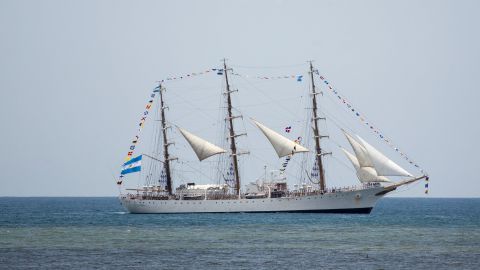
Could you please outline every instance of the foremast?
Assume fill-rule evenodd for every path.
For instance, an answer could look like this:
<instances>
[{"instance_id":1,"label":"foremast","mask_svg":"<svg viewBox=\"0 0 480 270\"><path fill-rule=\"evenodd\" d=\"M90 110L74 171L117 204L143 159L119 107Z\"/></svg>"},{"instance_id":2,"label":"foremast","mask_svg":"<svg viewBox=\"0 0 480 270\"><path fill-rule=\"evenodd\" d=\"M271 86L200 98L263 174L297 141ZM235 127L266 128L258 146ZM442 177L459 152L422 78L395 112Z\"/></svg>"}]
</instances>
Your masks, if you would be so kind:
<instances>
[{"instance_id":1,"label":"foremast","mask_svg":"<svg viewBox=\"0 0 480 270\"><path fill-rule=\"evenodd\" d=\"M235 193L240 196L240 179L238 161L238 153L236 145L236 137L241 136L236 134L235 135L233 120L242 116L234 116L232 113L232 108L231 93L234 92L230 90L230 85L228 79L228 71L226 63L226 59L223 59L223 68L226 85L226 92L225 94L227 98L227 116L226 120L228 121L229 125L229 132L230 148L233 167L234 176L235 184Z\"/></svg>"},{"instance_id":2,"label":"foremast","mask_svg":"<svg viewBox=\"0 0 480 270\"><path fill-rule=\"evenodd\" d=\"M163 148L164 160L163 164L166 177L166 188L169 195L172 195L172 179L171 174L170 163L171 159L169 153L169 147L172 143L168 142L167 131L168 127L166 122L165 113L166 105L165 107L164 101L163 92L167 90L160 84L159 87L160 89L159 94L160 100L161 122L163 141Z\"/></svg>"},{"instance_id":3,"label":"foremast","mask_svg":"<svg viewBox=\"0 0 480 270\"><path fill-rule=\"evenodd\" d=\"M323 118L318 117L318 111L317 100L316 95L321 93L316 92L314 77L314 70L313 65L311 60L310 62L310 71L309 71L311 79L311 83L312 109L312 126L314 135L315 147L315 162L318 167L319 171L319 186L321 191L325 191L326 189L325 177L322 157L324 154L321 147L320 141L322 137L320 134L319 129L318 120Z\"/></svg>"}]
</instances>

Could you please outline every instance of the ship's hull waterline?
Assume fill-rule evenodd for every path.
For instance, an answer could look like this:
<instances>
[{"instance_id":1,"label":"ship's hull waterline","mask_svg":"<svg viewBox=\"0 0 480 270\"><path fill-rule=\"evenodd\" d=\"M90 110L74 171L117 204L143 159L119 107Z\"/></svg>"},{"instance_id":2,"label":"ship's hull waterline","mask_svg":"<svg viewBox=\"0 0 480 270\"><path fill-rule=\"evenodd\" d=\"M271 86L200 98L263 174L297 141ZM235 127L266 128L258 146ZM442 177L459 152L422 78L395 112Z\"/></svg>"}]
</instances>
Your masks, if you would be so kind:
<instances>
[{"instance_id":1,"label":"ship's hull waterline","mask_svg":"<svg viewBox=\"0 0 480 270\"><path fill-rule=\"evenodd\" d=\"M121 203L128 212L141 214L184 213L225 213L248 212L254 213L277 212L293 212L316 213L347 213L366 214L370 213L372 209L380 198L384 196L386 188L382 187L374 187L366 189L328 193L321 195L312 195L296 197L268 198L251 199L209 200L157 200L135 199L125 196L120 197Z\"/></svg>"}]
</instances>

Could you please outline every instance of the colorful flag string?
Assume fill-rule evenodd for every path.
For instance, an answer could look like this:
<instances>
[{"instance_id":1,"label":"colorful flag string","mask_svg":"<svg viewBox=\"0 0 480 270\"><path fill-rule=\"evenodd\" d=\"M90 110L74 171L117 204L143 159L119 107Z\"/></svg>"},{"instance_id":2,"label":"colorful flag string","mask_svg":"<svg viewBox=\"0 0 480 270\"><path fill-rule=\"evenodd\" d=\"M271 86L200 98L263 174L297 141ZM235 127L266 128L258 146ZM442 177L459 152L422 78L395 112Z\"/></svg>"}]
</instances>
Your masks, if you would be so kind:
<instances>
[{"instance_id":1,"label":"colorful flag string","mask_svg":"<svg viewBox=\"0 0 480 270\"><path fill-rule=\"evenodd\" d=\"M282 164L282 168L280 170L281 173L285 173L284 172L288 164L291 159L292 155L288 155L285 159L285 160Z\"/></svg>"},{"instance_id":2,"label":"colorful flag string","mask_svg":"<svg viewBox=\"0 0 480 270\"><path fill-rule=\"evenodd\" d=\"M425 181L425 194L428 194L429 192L429 178L430 177L426 176Z\"/></svg>"},{"instance_id":3,"label":"colorful flag string","mask_svg":"<svg viewBox=\"0 0 480 270\"><path fill-rule=\"evenodd\" d=\"M198 72L192 72L187 74L174 76L170 76L163 79L159 82L163 82L181 80L198 76L202 75L215 73L218 75L223 75L224 73L224 69L220 68L213 68ZM253 78L263 80L267 80L290 79L294 79L299 82L302 82L303 80L304 75L292 75L270 76L264 76L248 75L240 74L232 71L232 75L247 78Z\"/></svg>"},{"instance_id":4,"label":"colorful flag string","mask_svg":"<svg viewBox=\"0 0 480 270\"><path fill-rule=\"evenodd\" d=\"M287 166L293 155L293 153L289 155L285 158L285 160L282 164L282 168L280 169L280 173L282 173L282 175L285 171ZM302 139L302 137L298 137L295 141L297 144L301 144L300 143Z\"/></svg>"},{"instance_id":5,"label":"colorful flag string","mask_svg":"<svg viewBox=\"0 0 480 270\"><path fill-rule=\"evenodd\" d=\"M369 121L365 117L365 116L358 111L344 96L340 94L338 90L334 87L331 84L325 77L321 75L317 71L315 72L321 80L331 92L338 100L340 102L345 105L350 112L365 125L379 138L385 142L393 149L400 154L400 156L412 165L420 170L422 174L427 175L426 171L415 162L397 147L393 144L391 140L388 138L377 128Z\"/></svg>"},{"instance_id":6,"label":"colorful flag string","mask_svg":"<svg viewBox=\"0 0 480 270\"><path fill-rule=\"evenodd\" d=\"M318 179L319 177L319 171L320 173L319 169L318 162L317 163L315 159L314 164L313 168L312 166L311 175L310 173L311 178Z\"/></svg>"},{"instance_id":7,"label":"colorful flag string","mask_svg":"<svg viewBox=\"0 0 480 270\"><path fill-rule=\"evenodd\" d=\"M167 176L165 170L162 170L160 175L159 184L161 186L165 187L167 182Z\"/></svg>"},{"instance_id":8,"label":"colorful flag string","mask_svg":"<svg viewBox=\"0 0 480 270\"><path fill-rule=\"evenodd\" d=\"M224 177L225 181L229 187L234 187L235 177L233 163L230 163L229 169L228 170L226 174L227 174L227 177Z\"/></svg>"},{"instance_id":9,"label":"colorful flag string","mask_svg":"<svg viewBox=\"0 0 480 270\"><path fill-rule=\"evenodd\" d=\"M137 132L133 139L132 138L131 144L129 148L129 150L124 160L124 162L126 162L130 160L134 153L136 146L138 143L140 138L140 134L144 126L146 120L152 107L155 96L160 90L160 85L156 87L155 87L153 91L150 95L150 98L145 107L145 110L142 115L139 122ZM121 174L117 183L119 185L123 184L122 183L123 174Z\"/></svg>"},{"instance_id":10,"label":"colorful flag string","mask_svg":"<svg viewBox=\"0 0 480 270\"><path fill-rule=\"evenodd\" d=\"M302 75L290 75L272 76L260 76L241 74L233 72L232 75L239 76L245 78L251 78L263 80L270 80L289 79L294 79L299 82L302 82L304 76Z\"/></svg>"},{"instance_id":11,"label":"colorful flag string","mask_svg":"<svg viewBox=\"0 0 480 270\"><path fill-rule=\"evenodd\" d=\"M171 76L161 80L160 82L165 82L170 81L181 80L190 78L202 75L204 75L216 72L216 70L218 75L222 75L224 73L220 72L224 70L220 69L217 69L213 68L212 69L208 69L203 71L197 72L192 72L187 74L174 76Z\"/></svg>"}]
</instances>

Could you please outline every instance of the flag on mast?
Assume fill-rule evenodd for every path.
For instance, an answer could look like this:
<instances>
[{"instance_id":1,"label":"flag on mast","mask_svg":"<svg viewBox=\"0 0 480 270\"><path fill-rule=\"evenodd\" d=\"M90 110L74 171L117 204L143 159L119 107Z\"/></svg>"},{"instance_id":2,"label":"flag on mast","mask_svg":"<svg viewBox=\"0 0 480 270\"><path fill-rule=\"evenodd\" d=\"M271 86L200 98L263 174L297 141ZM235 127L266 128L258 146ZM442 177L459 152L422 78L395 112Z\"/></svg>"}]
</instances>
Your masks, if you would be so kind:
<instances>
[{"instance_id":1,"label":"flag on mast","mask_svg":"<svg viewBox=\"0 0 480 270\"><path fill-rule=\"evenodd\" d=\"M121 175L129 174L130 173L137 172L141 171L141 165L142 155L140 155L124 163L122 167Z\"/></svg>"}]
</instances>

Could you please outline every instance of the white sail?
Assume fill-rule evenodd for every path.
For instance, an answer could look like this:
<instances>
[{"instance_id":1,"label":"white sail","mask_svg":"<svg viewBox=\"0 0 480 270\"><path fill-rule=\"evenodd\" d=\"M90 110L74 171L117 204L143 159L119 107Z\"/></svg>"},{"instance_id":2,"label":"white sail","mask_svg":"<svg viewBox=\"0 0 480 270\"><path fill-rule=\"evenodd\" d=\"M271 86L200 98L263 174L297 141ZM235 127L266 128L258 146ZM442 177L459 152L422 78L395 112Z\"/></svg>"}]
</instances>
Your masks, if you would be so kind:
<instances>
[{"instance_id":1,"label":"white sail","mask_svg":"<svg viewBox=\"0 0 480 270\"><path fill-rule=\"evenodd\" d=\"M343 148L340 148L351 162L357 172L360 168L360 166L357 158L352 154Z\"/></svg>"},{"instance_id":2,"label":"white sail","mask_svg":"<svg viewBox=\"0 0 480 270\"><path fill-rule=\"evenodd\" d=\"M344 134L349 142L361 167L373 167L373 164L369 157L368 153L364 147L358 142L349 134L346 131L342 130Z\"/></svg>"},{"instance_id":3,"label":"white sail","mask_svg":"<svg viewBox=\"0 0 480 270\"><path fill-rule=\"evenodd\" d=\"M217 154L224 153L227 151L187 131L181 128L177 127L181 133L188 142L196 154L199 160L201 161L209 157Z\"/></svg>"},{"instance_id":4,"label":"white sail","mask_svg":"<svg viewBox=\"0 0 480 270\"><path fill-rule=\"evenodd\" d=\"M357 137L368 153L368 155L373 164L376 171L379 176L412 176L411 174L394 162L388 158L379 151L369 144L364 140L357 135Z\"/></svg>"},{"instance_id":5,"label":"white sail","mask_svg":"<svg viewBox=\"0 0 480 270\"><path fill-rule=\"evenodd\" d=\"M340 149L342 150L353 165L356 171L357 176L360 181L360 182L364 183L371 182L389 182L391 181L387 178L383 176L378 176L377 172L376 171L373 167L362 167L360 166L357 158L346 150L342 148Z\"/></svg>"},{"instance_id":6,"label":"white sail","mask_svg":"<svg viewBox=\"0 0 480 270\"><path fill-rule=\"evenodd\" d=\"M359 180L363 183L372 182L391 182L389 179L384 176L379 176L376 171L373 167L361 167L357 172L357 176Z\"/></svg>"},{"instance_id":7,"label":"white sail","mask_svg":"<svg viewBox=\"0 0 480 270\"><path fill-rule=\"evenodd\" d=\"M308 149L293 141L283 136L263 125L253 119L251 119L267 138L270 142L274 148L277 154L280 158L292 154L302 152L309 152Z\"/></svg>"}]
</instances>

